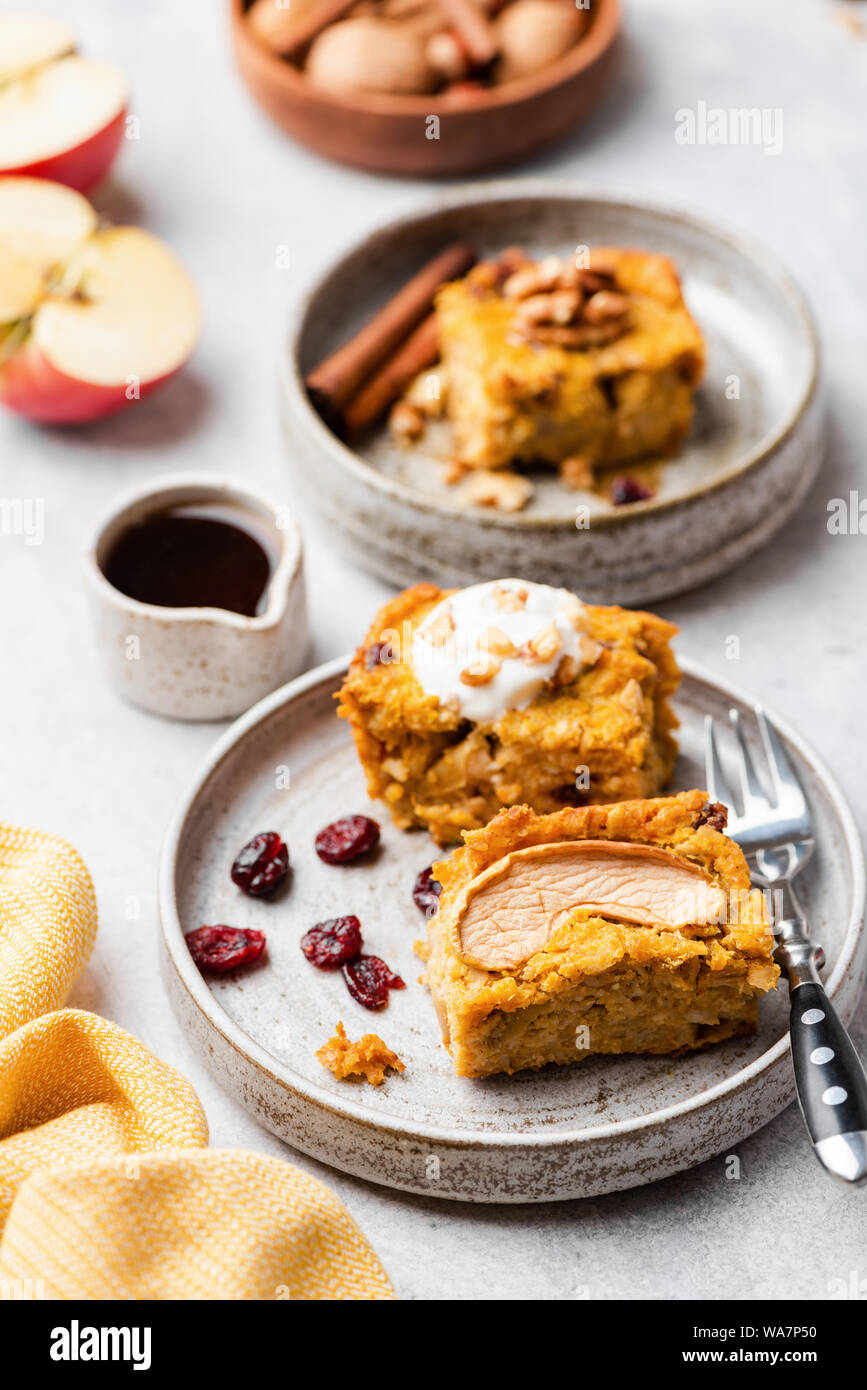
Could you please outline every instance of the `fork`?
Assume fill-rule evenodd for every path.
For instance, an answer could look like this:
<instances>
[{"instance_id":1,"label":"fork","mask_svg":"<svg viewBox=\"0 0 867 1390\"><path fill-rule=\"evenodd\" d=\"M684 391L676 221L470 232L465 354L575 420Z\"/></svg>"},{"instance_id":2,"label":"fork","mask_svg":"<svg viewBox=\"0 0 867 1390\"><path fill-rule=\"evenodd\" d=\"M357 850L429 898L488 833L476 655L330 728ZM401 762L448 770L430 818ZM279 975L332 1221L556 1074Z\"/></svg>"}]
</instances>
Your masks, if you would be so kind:
<instances>
[{"instance_id":1,"label":"fork","mask_svg":"<svg viewBox=\"0 0 867 1390\"><path fill-rule=\"evenodd\" d=\"M852 1185L867 1178L867 1078L857 1053L820 980L818 971L825 965L822 947L813 943L793 882L812 856L815 841L808 803L780 738L759 706L754 709L764 754L771 797L766 794L745 737L738 709L729 709L729 719L734 736L738 786L734 793L722 768L714 720L705 716L705 767L709 796L729 807L728 832L746 855L754 884L773 893L775 960L787 977L790 991L790 1039L798 1102L818 1160L831 1175Z\"/></svg>"}]
</instances>

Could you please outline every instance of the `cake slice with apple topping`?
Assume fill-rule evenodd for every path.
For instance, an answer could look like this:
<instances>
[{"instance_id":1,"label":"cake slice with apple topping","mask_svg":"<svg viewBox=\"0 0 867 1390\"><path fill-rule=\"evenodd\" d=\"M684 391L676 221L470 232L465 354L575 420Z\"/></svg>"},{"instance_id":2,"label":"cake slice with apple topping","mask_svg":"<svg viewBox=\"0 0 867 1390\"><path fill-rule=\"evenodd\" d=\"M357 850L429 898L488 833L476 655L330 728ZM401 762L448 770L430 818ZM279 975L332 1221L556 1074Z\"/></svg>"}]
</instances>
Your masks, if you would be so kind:
<instances>
[{"instance_id":1,"label":"cake slice with apple topping","mask_svg":"<svg viewBox=\"0 0 867 1390\"><path fill-rule=\"evenodd\" d=\"M447 1047L458 1074L475 1077L576 1061L594 1053L679 1053L756 1029L758 998L775 985L779 972L773 961L773 940L761 894L751 890L749 871L739 847L719 829L719 808L709 817L707 794L692 790L672 797L570 809L541 817L523 805L504 810L484 829L466 834L463 847L433 866L433 876L442 886L437 912L430 919L427 976Z\"/></svg>"}]
</instances>

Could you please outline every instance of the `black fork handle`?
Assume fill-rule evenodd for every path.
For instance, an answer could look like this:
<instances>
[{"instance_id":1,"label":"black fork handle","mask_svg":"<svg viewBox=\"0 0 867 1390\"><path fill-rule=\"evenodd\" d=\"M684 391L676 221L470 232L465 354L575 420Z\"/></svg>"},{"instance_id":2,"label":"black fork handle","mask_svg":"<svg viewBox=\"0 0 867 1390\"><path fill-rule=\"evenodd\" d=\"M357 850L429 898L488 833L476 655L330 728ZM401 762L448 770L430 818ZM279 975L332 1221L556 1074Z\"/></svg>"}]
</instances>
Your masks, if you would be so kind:
<instances>
[{"instance_id":1,"label":"black fork handle","mask_svg":"<svg viewBox=\"0 0 867 1390\"><path fill-rule=\"evenodd\" d=\"M788 977L790 988L790 1029L792 1056L799 1105L818 1159L828 1172L850 1185L867 1180L867 1076L851 1040L817 975L822 951L807 938L805 923L795 918L777 923L776 930L780 942L774 957Z\"/></svg>"}]
</instances>

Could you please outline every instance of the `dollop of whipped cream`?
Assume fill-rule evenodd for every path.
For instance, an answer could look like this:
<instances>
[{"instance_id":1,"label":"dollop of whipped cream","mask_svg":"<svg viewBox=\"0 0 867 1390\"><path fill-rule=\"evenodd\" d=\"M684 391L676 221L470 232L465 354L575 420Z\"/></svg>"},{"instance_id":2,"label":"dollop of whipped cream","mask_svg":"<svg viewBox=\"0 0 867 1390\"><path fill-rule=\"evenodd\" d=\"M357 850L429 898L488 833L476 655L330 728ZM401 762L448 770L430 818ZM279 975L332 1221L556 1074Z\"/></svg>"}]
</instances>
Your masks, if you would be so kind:
<instances>
[{"instance_id":1,"label":"dollop of whipped cream","mask_svg":"<svg viewBox=\"0 0 867 1390\"><path fill-rule=\"evenodd\" d=\"M595 646L585 634L589 625L584 605L569 591L515 579L504 579L464 588L438 604L415 631L412 647L413 672L427 695L436 696L440 703L478 724L494 723L506 710L527 707L547 684L566 684L575 679L585 661L588 643Z\"/></svg>"}]
</instances>

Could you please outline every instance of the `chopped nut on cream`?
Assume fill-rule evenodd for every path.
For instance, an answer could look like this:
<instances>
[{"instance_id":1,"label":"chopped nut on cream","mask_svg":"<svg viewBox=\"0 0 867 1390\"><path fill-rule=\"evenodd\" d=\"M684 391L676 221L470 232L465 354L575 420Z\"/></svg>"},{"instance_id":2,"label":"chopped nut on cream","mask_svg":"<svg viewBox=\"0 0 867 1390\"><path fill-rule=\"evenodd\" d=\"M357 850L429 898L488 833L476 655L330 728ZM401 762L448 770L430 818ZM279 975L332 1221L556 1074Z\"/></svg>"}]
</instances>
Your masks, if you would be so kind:
<instances>
[{"instance_id":1,"label":"chopped nut on cream","mask_svg":"<svg viewBox=\"0 0 867 1390\"><path fill-rule=\"evenodd\" d=\"M451 613L447 607L443 607L434 622L424 626L423 638L434 646L445 646L453 637L455 629L454 620Z\"/></svg>"},{"instance_id":2,"label":"chopped nut on cream","mask_svg":"<svg viewBox=\"0 0 867 1390\"><path fill-rule=\"evenodd\" d=\"M528 641L521 649L521 656L524 661L530 663L540 662L545 663L551 661L560 649L562 645L562 639L557 627L552 624L547 627L540 633Z\"/></svg>"},{"instance_id":3,"label":"chopped nut on cream","mask_svg":"<svg viewBox=\"0 0 867 1390\"><path fill-rule=\"evenodd\" d=\"M480 640L480 647L496 657L514 657L517 653L517 649L509 637L499 628L494 625L486 629Z\"/></svg>"},{"instance_id":4,"label":"chopped nut on cream","mask_svg":"<svg viewBox=\"0 0 867 1390\"><path fill-rule=\"evenodd\" d=\"M526 607L528 592L526 588L520 587L509 589L497 584L493 588L492 595L496 606L504 611L513 612L521 611Z\"/></svg>"},{"instance_id":5,"label":"chopped nut on cream","mask_svg":"<svg viewBox=\"0 0 867 1390\"><path fill-rule=\"evenodd\" d=\"M472 665L461 670L459 678L464 685L471 686L480 686L489 683L501 668L501 662L492 656L480 654L478 660Z\"/></svg>"},{"instance_id":6,"label":"chopped nut on cream","mask_svg":"<svg viewBox=\"0 0 867 1390\"><path fill-rule=\"evenodd\" d=\"M493 723L507 710L523 708L547 687L551 689L564 658L570 658L560 673L573 678L581 669L580 646L581 636L572 619L586 612L569 591L513 579L505 579L454 591L429 612L412 637L412 667L425 694L435 696L442 707L482 724ZM435 639L442 630L448 632L448 640L439 645ZM444 612L450 622L441 624Z\"/></svg>"}]
</instances>

